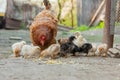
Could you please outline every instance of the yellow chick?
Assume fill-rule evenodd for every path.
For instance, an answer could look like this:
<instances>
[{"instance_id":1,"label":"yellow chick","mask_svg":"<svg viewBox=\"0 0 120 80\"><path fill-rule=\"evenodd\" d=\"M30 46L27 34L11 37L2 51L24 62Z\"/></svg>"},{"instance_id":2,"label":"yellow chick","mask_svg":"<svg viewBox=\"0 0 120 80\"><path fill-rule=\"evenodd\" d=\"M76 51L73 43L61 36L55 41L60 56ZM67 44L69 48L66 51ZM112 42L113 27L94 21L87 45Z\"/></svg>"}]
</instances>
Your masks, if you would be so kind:
<instances>
[{"instance_id":1,"label":"yellow chick","mask_svg":"<svg viewBox=\"0 0 120 80\"><path fill-rule=\"evenodd\" d=\"M58 44L53 44L51 45L46 49L41 52L40 57L43 57L41 58L49 56L53 59L55 58L60 51L60 45Z\"/></svg>"},{"instance_id":2,"label":"yellow chick","mask_svg":"<svg viewBox=\"0 0 120 80\"><path fill-rule=\"evenodd\" d=\"M38 46L26 45L24 45L21 51L21 55L26 59L35 58L39 58L40 56L41 48Z\"/></svg>"},{"instance_id":3,"label":"yellow chick","mask_svg":"<svg viewBox=\"0 0 120 80\"><path fill-rule=\"evenodd\" d=\"M19 57L20 55L20 54L22 47L27 43L24 41L20 41L22 42L17 42L12 45L12 50L15 56L15 57Z\"/></svg>"}]
</instances>

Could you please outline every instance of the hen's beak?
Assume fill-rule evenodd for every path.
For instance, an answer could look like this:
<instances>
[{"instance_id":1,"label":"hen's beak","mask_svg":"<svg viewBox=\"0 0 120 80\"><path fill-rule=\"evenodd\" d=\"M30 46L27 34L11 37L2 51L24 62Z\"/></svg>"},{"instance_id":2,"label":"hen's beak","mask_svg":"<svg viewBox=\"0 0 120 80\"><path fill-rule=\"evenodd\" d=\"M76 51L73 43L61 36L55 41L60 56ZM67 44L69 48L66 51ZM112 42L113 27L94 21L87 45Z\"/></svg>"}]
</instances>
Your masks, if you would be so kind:
<instances>
[{"instance_id":1,"label":"hen's beak","mask_svg":"<svg viewBox=\"0 0 120 80\"><path fill-rule=\"evenodd\" d=\"M41 45L44 46L44 41L41 41Z\"/></svg>"}]
</instances>

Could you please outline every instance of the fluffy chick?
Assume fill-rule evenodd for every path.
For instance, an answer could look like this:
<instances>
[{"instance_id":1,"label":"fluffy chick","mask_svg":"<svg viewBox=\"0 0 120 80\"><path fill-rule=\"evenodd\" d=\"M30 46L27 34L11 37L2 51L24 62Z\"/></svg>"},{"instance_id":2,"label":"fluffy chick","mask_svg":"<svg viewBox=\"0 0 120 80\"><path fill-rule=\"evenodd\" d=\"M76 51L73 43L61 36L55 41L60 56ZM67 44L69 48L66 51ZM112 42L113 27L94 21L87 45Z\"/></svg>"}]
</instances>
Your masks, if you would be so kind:
<instances>
[{"instance_id":1,"label":"fluffy chick","mask_svg":"<svg viewBox=\"0 0 120 80\"><path fill-rule=\"evenodd\" d=\"M95 56L96 54L95 53L97 49L97 44L93 44L92 42L92 47L87 56Z\"/></svg>"},{"instance_id":2,"label":"fluffy chick","mask_svg":"<svg viewBox=\"0 0 120 80\"><path fill-rule=\"evenodd\" d=\"M80 50L79 48L80 52L88 54L88 53L92 48L92 44L88 43L84 43L80 48Z\"/></svg>"},{"instance_id":3,"label":"fluffy chick","mask_svg":"<svg viewBox=\"0 0 120 80\"><path fill-rule=\"evenodd\" d=\"M99 45L98 44L97 48L96 52L95 52L97 56L103 56L103 57L107 56L108 45L104 43Z\"/></svg>"},{"instance_id":4,"label":"fluffy chick","mask_svg":"<svg viewBox=\"0 0 120 80\"><path fill-rule=\"evenodd\" d=\"M12 50L15 56L15 57L19 57L20 55L20 54L22 47L27 43L24 41L20 41L22 42L17 42L12 45Z\"/></svg>"},{"instance_id":5,"label":"fluffy chick","mask_svg":"<svg viewBox=\"0 0 120 80\"><path fill-rule=\"evenodd\" d=\"M26 59L35 58L39 58L41 50L42 49L38 46L26 45L24 45L21 51L21 55Z\"/></svg>"},{"instance_id":6,"label":"fluffy chick","mask_svg":"<svg viewBox=\"0 0 120 80\"><path fill-rule=\"evenodd\" d=\"M75 52L79 52L79 48L73 43L73 41L75 38L75 36L70 36L69 39L69 41L60 45L60 56L62 56L63 58L63 56L67 57L67 54L70 53L72 53L75 57Z\"/></svg>"},{"instance_id":7,"label":"fluffy chick","mask_svg":"<svg viewBox=\"0 0 120 80\"><path fill-rule=\"evenodd\" d=\"M74 35L76 38L82 34L78 31L74 33Z\"/></svg>"},{"instance_id":8,"label":"fluffy chick","mask_svg":"<svg viewBox=\"0 0 120 80\"><path fill-rule=\"evenodd\" d=\"M62 39L58 39L58 42L60 45L65 43L69 41L68 38L60 38Z\"/></svg>"},{"instance_id":9,"label":"fluffy chick","mask_svg":"<svg viewBox=\"0 0 120 80\"><path fill-rule=\"evenodd\" d=\"M76 37L77 38L73 40L73 42L76 46L80 47L85 43L88 41L84 38L82 37L84 36L80 35Z\"/></svg>"},{"instance_id":10,"label":"fluffy chick","mask_svg":"<svg viewBox=\"0 0 120 80\"><path fill-rule=\"evenodd\" d=\"M77 39L80 35L81 36L83 37L81 33L78 31L74 33L74 35ZM86 42L88 41L84 38L82 39Z\"/></svg>"},{"instance_id":11,"label":"fluffy chick","mask_svg":"<svg viewBox=\"0 0 120 80\"><path fill-rule=\"evenodd\" d=\"M57 56L60 51L60 45L58 44L53 44L51 45L46 49L41 52L40 56L41 58L49 56L52 58L50 59L53 59Z\"/></svg>"},{"instance_id":12,"label":"fluffy chick","mask_svg":"<svg viewBox=\"0 0 120 80\"><path fill-rule=\"evenodd\" d=\"M67 54L70 53L72 53L75 57L75 52L78 52L76 51L80 52L78 51L79 48L75 45L69 42L63 44L61 44L60 49L60 56L62 56L63 58L63 56L67 57Z\"/></svg>"}]
</instances>

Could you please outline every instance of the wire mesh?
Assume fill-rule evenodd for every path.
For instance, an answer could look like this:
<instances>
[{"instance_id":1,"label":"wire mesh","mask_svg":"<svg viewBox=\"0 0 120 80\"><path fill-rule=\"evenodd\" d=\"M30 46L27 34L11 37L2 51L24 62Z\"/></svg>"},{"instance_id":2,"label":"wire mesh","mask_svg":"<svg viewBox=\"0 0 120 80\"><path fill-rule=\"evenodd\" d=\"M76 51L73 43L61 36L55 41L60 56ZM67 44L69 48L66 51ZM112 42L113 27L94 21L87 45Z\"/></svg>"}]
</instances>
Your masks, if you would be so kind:
<instances>
[{"instance_id":1,"label":"wire mesh","mask_svg":"<svg viewBox=\"0 0 120 80\"><path fill-rule=\"evenodd\" d=\"M115 22L113 27L115 27L115 29L114 29L114 34L120 34L120 0L115 0L114 2L113 0L110 0L113 1L114 3L111 3L111 9L113 9L115 7L115 10L111 10L111 17L110 17L111 19L110 20L113 20L113 21L111 21L112 22L114 21ZM115 12L115 15L113 15L114 13ZM114 4L113 6L112 4ZM111 18L114 18L114 19ZM115 11L113 12L113 11ZM116 19L114 20L114 19ZM112 32L112 31L111 32Z\"/></svg>"}]
</instances>

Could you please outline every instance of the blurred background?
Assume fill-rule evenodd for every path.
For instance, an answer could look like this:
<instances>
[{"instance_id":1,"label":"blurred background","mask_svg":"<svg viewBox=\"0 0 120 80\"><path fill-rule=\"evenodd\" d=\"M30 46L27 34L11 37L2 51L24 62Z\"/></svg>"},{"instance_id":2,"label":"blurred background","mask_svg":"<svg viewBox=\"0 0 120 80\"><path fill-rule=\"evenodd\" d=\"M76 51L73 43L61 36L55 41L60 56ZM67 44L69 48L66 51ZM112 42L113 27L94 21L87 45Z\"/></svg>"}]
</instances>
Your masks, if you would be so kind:
<instances>
[{"instance_id":1,"label":"blurred background","mask_svg":"<svg viewBox=\"0 0 120 80\"><path fill-rule=\"evenodd\" d=\"M72 31L81 30L81 31L88 30L90 28L103 28L104 26L105 7L105 0L49 0L52 5L52 10L56 13L57 19L58 17L60 27L64 27L70 29L72 29ZM31 23L36 15L42 10L44 9L43 0L0 0L0 28L13 29L24 29L28 28Z\"/></svg>"},{"instance_id":2,"label":"blurred background","mask_svg":"<svg viewBox=\"0 0 120 80\"><path fill-rule=\"evenodd\" d=\"M73 32L80 31L85 38L90 42L95 43L100 43L104 40L105 41L111 42L107 44L111 44L114 43L114 45L119 44L120 44L120 20L120 0L49 0L52 6L52 10L56 15L59 21L58 24L58 29L57 39L70 36L72 33ZM31 44L31 42L29 32L29 27L37 14L43 10L45 8L43 4L43 0L0 0L0 51L1 49L0 53L11 53L11 45L14 43L18 41L24 40L28 43ZM107 3L109 2L110 4Z\"/></svg>"},{"instance_id":3,"label":"blurred background","mask_svg":"<svg viewBox=\"0 0 120 80\"><path fill-rule=\"evenodd\" d=\"M88 31L83 33L85 33L85 37L87 39L94 42L96 41L96 42L101 42L102 40L101 40L103 36L103 29L105 25L105 22L107 23L107 25L109 25L109 27L112 27L110 28L110 32L113 35L114 33L117 34L117 33L120 33L120 0L110 0L111 5L108 6L108 8L106 9L106 5L109 5L106 3L107 0L49 0L52 6L52 10L56 14L56 16L58 18L59 22L58 22L58 29L59 29L59 31L65 31L63 33L61 33L61 36L58 37L63 37L65 35L69 34L69 33L66 33L66 31L70 31L70 32L76 32L76 31ZM29 26L31 25L32 22L36 15L44 9L43 0L0 0L0 29L2 30L0 31L1 41L3 39L3 37L8 36L8 35L4 35L4 33L3 32L5 32L4 30L14 30L13 33L10 33L6 31L6 33L5 34L7 34L8 33L10 37L10 34L11 34L11 36L13 36L13 33L16 33L16 30L24 30L24 31L27 31L27 33L25 32L27 36L29 35ZM119 38L118 37L116 38L116 35L115 35L115 42L118 42L119 43ZM19 32L19 34L16 35L16 34L14 36L19 36L19 34L21 35L20 37L23 37L23 35L21 35L21 32ZM107 16L107 19L105 20L105 15ZM89 30L93 30L89 32ZM95 31L95 30L98 30L98 31ZM100 35L100 37L97 36ZM109 10L109 12L107 12ZM24 39L26 38L26 37ZM29 38L28 39L29 40Z\"/></svg>"}]
</instances>

